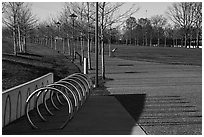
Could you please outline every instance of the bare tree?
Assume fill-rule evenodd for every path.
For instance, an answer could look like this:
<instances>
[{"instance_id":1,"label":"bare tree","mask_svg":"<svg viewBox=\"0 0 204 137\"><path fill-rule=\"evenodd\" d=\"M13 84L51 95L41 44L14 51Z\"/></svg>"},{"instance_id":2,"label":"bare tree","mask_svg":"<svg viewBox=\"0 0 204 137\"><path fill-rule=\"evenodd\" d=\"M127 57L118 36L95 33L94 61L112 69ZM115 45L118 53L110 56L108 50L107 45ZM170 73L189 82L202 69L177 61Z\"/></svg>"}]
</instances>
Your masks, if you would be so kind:
<instances>
[{"instance_id":1,"label":"bare tree","mask_svg":"<svg viewBox=\"0 0 204 137\"><path fill-rule=\"evenodd\" d=\"M102 58L102 77L105 78L105 73L104 54L104 33L107 28L114 24L117 24L117 26L121 26L121 24L124 24L126 18L130 17L133 13L134 13L139 9L134 9L135 4L129 9L123 13L117 14L115 13L120 11L118 10L125 4L123 3L114 3L102 2L100 3L99 4L99 16L100 20L99 21L100 30L100 35L99 35L101 43L101 48L99 48L103 53L101 54ZM88 42L87 47L88 45L88 57L89 63L91 62L90 59L90 41L90 36L94 31L93 24L95 20L95 7L94 3L81 3L71 2L65 4L66 10L63 11L64 14L71 13L71 12L76 14L81 19L76 20L76 31L81 32L83 33L86 38Z\"/></svg>"},{"instance_id":2,"label":"bare tree","mask_svg":"<svg viewBox=\"0 0 204 137\"><path fill-rule=\"evenodd\" d=\"M195 16L195 22L194 22L196 29L196 46L198 49L199 45L199 36L201 36L202 30L202 3L200 2L198 2L194 4Z\"/></svg>"},{"instance_id":3,"label":"bare tree","mask_svg":"<svg viewBox=\"0 0 204 137\"><path fill-rule=\"evenodd\" d=\"M28 31L32 29L37 21L33 15L30 8L28 4L21 2L5 2L4 5L5 11L4 9L3 18L3 23L12 31L13 35L14 50L14 54L17 55L17 47L19 48L20 52L26 52L26 35Z\"/></svg>"},{"instance_id":4,"label":"bare tree","mask_svg":"<svg viewBox=\"0 0 204 137\"><path fill-rule=\"evenodd\" d=\"M117 27L118 27L122 26L125 22L126 21L125 19L129 17L137 11L138 11L139 8L135 8L135 5L134 5L126 11L122 13L118 14L117 14L122 6L126 3L118 3L120 2L115 3L102 2L98 4L100 5L99 6L100 20L101 18L100 22L101 34L100 36L101 40L101 49L102 69L102 79L105 79L105 63L104 52L104 32L108 27L112 25L116 25L117 23Z\"/></svg>"},{"instance_id":5,"label":"bare tree","mask_svg":"<svg viewBox=\"0 0 204 137\"><path fill-rule=\"evenodd\" d=\"M181 27L183 31L184 37L184 46L187 47L187 37L190 32L191 27L196 21L197 23L198 16L201 16L197 14L200 13L196 9L198 8L195 8L197 4L198 3L192 2L181 2L179 3L173 3L172 6L169 7L167 12L166 12L169 17L173 22ZM202 6L201 7L202 9Z\"/></svg>"},{"instance_id":6,"label":"bare tree","mask_svg":"<svg viewBox=\"0 0 204 137\"><path fill-rule=\"evenodd\" d=\"M21 35L22 39L22 50L24 53L27 52L26 47L26 40L28 32L32 30L36 25L37 21L36 17L33 15L30 9L31 9L29 5L25 4L22 10L21 9L20 21L20 25L22 36Z\"/></svg>"},{"instance_id":7,"label":"bare tree","mask_svg":"<svg viewBox=\"0 0 204 137\"><path fill-rule=\"evenodd\" d=\"M128 39L129 36L130 44L132 44L132 40L133 36L132 34L133 30L136 26L136 18L134 17L129 17L126 21L126 31L127 35L126 33ZM128 44L127 42L126 44Z\"/></svg>"},{"instance_id":8,"label":"bare tree","mask_svg":"<svg viewBox=\"0 0 204 137\"><path fill-rule=\"evenodd\" d=\"M161 15L156 15L152 17L151 18L151 23L153 27L157 32L158 46L160 45L160 36L162 32L163 28L167 22L167 19Z\"/></svg>"},{"instance_id":9,"label":"bare tree","mask_svg":"<svg viewBox=\"0 0 204 137\"><path fill-rule=\"evenodd\" d=\"M17 20L18 16L19 8L17 4L18 3L12 2L8 2L10 3L4 3L4 8L6 8L6 10L4 9L3 19L3 23L12 31L13 35L14 52L14 55L17 55L17 43L18 45L17 41L18 37L17 39L17 32L18 18Z\"/></svg>"}]
</instances>

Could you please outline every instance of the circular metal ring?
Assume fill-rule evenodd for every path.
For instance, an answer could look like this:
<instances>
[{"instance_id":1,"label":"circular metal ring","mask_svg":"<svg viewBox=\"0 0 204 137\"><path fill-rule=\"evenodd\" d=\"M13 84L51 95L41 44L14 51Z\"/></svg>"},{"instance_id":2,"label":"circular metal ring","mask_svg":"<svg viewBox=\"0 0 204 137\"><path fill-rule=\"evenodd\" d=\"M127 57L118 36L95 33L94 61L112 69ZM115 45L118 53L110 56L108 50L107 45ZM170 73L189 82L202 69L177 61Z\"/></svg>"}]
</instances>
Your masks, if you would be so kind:
<instances>
[{"instance_id":1,"label":"circular metal ring","mask_svg":"<svg viewBox=\"0 0 204 137\"><path fill-rule=\"evenodd\" d=\"M64 96L66 100L68 105L68 108L69 112L68 110L69 115L66 121L65 122L60 128L63 128L68 122L71 118L73 112L73 108L71 100L65 95L67 94L65 94L59 90L55 88L51 87L43 87L45 88L41 88L35 91L27 98L26 103L26 108L25 106L26 110L25 108L27 119L28 117L28 120L32 127L36 129L38 128L32 121L29 115L29 112L28 105L32 97L33 98L38 92L39 94L39 91L47 89L47 90L50 89L50 90L58 92Z\"/></svg>"},{"instance_id":2,"label":"circular metal ring","mask_svg":"<svg viewBox=\"0 0 204 137\"><path fill-rule=\"evenodd\" d=\"M78 81L80 84L81 85L81 88L83 90L83 93L86 101L87 96L86 92L89 92L87 91L86 84L84 83L84 81L81 80L80 78L77 77L69 77L69 78L67 78L69 80L69 79L72 79ZM83 88L83 89L82 88Z\"/></svg>"},{"instance_id":3,"label":"circular metal ring","mask_svg":"<svg viewBox=\"0 0 204 137\"><path fill-rule=\"evenodd\" d=\"M82 104L84 102L86 97L85 98L86 95L84 90L82 86L79 82L74 79L66 78L68 79L62 79L62 81L67 81L67 82L71 81L77 84L80 88L82 92Z\"/></svg>"},{"instance_id":4,"label":"circular metal ring","mask_svg":"<svg viewBox=\"0 0 204 137\"><path fill-rule=\"evenodd\" d=\"M88 83L90 90L93 86L93 84L90 78L86 75L82 73L75 73L70 75L67 77L77 76L75 75L81 76L87 80L87 85Z\"/></svg>"},{"instance_id":5,"label":"circular metal ring","mask_svg":"<svg viewBox=\"0 0 204 137\"><path fill-rule=\"evenodd\" d=\"M62 80L59 81L55 83L61 83L66 84L72 87L73 87L77 94L79 107L80 107L80 102L82 106L83 99L83 95L82 94L75 85L70 82ZM73 93L75 93L74 91ZM71 91L72 91L72 90L71 89Z\"/></svg>"},{"instance_id":6,"label":"circular metal ring","mask_svg":"<svg viewBox=\"0 0 204 137\"><path fill-rule=\"evenodd\" d=\"M48 85L48 86L59 86L64 88L68 90L71 94L74 99L74 105L78 110L79 104L79 102L77 97L75 96L77 96L70 88L65 85L61 84L63 83L57 82L56 83ZM67 90L66 93L68 96ZM58 87L56 87L56 88L57 88Z\"/></svg>"},{"instance_id":7,"label":"circular metal ring","mask_svg":"<svg viewBox=\"0 0 204 137\"><path fill-rule=\"evenodd\" d=\"M88 85L86 80L82 77L78 75L74 75L76 76L72 76L71 78L76 78L80 80L83 84L86 89L87 94L88 96L90 92L89 85Z\"/></svg>"}]
</instances>

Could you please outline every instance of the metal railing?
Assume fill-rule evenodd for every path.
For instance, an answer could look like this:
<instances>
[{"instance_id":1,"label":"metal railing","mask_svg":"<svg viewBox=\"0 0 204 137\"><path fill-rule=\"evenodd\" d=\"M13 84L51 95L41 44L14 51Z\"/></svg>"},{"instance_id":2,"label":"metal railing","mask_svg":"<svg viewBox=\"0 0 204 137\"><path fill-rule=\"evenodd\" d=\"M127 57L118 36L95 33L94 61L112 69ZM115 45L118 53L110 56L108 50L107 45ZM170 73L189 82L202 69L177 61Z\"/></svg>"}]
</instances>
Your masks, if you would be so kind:
<instances>
[{"instance_id":1,"label":"metal railing","mask_svg":"<svg viewBox=\"0 0 204 137\"><path fill-rule=\"evenodd\" d=\"M53 83L53 73L48 73L48 74L28 82L12 88L4 91L2 93L2 127L6 126L7 125L17 119L24 115L25 115L25 110L24 110L26 102L27 97L38 88L42 88L47 85ZM29 106L31 111L34 107L34 102L30 102L30 104Z\"/></svg>"},{"instance_id":2,"label":"metal railing","mask_svg":"<svg viewBox=\"0 0 204 137\"><path fill-rule=\"evenodd\" d=\"M47 120L42 114L39 108L40 101L42 101L44 107L46 111L50 116L54 115L50 108L48 107L47 102L47 98L49 98L51 103L51 106L55 108L56 110L60 110L60 109L55 103L53 99L53 96L55 96L57 101L58 101L58 104L63 105L64 105L63 100L66 102L68 110L68 114L66 119L64 123L60 126L60 129L64 128L67 124L74 116L74 115L88 98L90 94L90 92L93 86L92 82L89 77L84 74L80 73L76 73L71 75L52 84L50 84L45 87L36 90L27 98L26 103L25 112L28 120L31 126L35 129L39 129L40 127L35 124L30 116L29 112L30 110L29 105L33 100L35 103L36 111L38 116L39 116L42 121L47 121Z\"/></svg>"},{"instance_id":3,"label":"metal railing","mask_svg":"<svg viewBox=\"0 0 204 137\"><path fill-rule=\"evenodd\" d=\"M82 64L82 56L77 52L75 52L75 60L77 55L78 55L80 63L81 66Z\"/></svg>"}]
</instances>

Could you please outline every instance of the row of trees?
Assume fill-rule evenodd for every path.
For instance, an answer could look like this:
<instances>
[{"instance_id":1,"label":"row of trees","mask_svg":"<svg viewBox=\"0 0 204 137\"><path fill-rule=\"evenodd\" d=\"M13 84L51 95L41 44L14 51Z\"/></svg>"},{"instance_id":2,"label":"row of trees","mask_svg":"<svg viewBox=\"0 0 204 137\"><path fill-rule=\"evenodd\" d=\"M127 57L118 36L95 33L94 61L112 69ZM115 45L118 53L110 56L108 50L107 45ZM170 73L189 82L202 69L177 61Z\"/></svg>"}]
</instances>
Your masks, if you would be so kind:
<instances>
[{"instance_id":1,"label":"row of trees","mask_svg":"<svg viewBox=\"0 0 204 137\"><path fill-rule=\"evenodd\" d=\"M2 5L3 21L4 25L6 25L8 30L12 33L13 37L14 51L15 56L17 53L17 49L19 49L19 52L26 52L26 40L30 31L31 30L35 27L37 20L35 16L32 13L30 9L30 5L26 4L28 3L20 2L3 2Z\"/></svg>"},{"instance_id":2,"label":"row of trees","mask_svg":"<svg viewBox=\"0 0 204 137\"><path fill-rule=\"evenodd\" d=\"M164 16L160 15L156 15L150 18L141 18L137 20L132 15L140 9L134 5L122 13L120 9L125 3L98 2L99 24L99 33L100 43L99 52L101 55L102 61L102 78L105 78L105 72L104 45L106 42L109 46L109 54L110 52L110 46L112 42L119 41L121 37L126 40L127 43L138 45L151 45L155 44L159 45L163 42L165 46L170 45L179 45L183 42L185 47L187 47L187 40L190 39L190 45L192 44L192 40L196 38L196 46L199 46L199 40L201 36L202 16L202 3L189 2L181 3L175 3L168 9L167 14L169 18L173 21L173 24L169 24ZM50 47L56 50L60 41L63 46L63 52L65 52L65 46L66 44L69 50L69 54L73 59L76 49L76 40L80 46L80 53L83 60L83 58L85 53L87 53L89 70L91 67L91 60L90 56L91 48L91 44L94 40L94 36L96 15L96 5L92 2L73 2L65 3L63 9L58 17L39 23L36 17L32 14L30 5L22 2L7 2L2 5L3 18L3 22L9 29L13 37L14 49L14 53L16 56L18 48L20 52L26 52L26 41L30 39L30 42L40 43L46 45L50 44ZM120 28L125 25L122 33L120 33ZM87 49L87 52L83 51Z\"/></svg>"},{"instance_id":3,"label":"row of trees","mask_svg":"<svg viewBox=\"0 0 204 137\"><path fill-rule=\"evenodd\" d=\"M65 41L70 48L71 53L72 57L76 50L74 44L77 39L80 38L81 44L81 55L83 59L85 47L87 47L88 51L88 57L89 67L91 70L90 51L90 44L93 40L95 27L94 27L96 12L96 7L95 3L89 2L83 2L77 3L73 2L65 3L64 7L60 14L57 18L53 18L48 21L41 23L37 24L37 20L31 12L31 9L28 4L21 2L10 2L6 3L3 3L3 22L10 30L12 32L14 44L14 54L17 55L17 49L20 49L20 52L26 52L26 38L33 42L43 43L47 45L50 41L51 48L53 45L57 46L56 41L62 41L63 45L65 45ZM110 36L110 31L108 30L113 30L113 33L118 28L124 23L126 18L129 17L139 9L133 5L128 9L124 12L120 12L120 8L126 3L119 3L99 2L99 12L99 30L100 46L99 51L101 55L102 59L102 77L105 78L104 48L104 43L108 41L110 46L111 41ZM69 16L74 14L76 18ZM85 41L87 41L87 46L85 46ZM114 30L111 26L115 26Z\"/></svg>"},{"instance_id":4,"label":"row of trees","mask_svg":"<svg viewBox=\"0 0 204 137\"><path fill-rule=\"evenodd\" d=\"M66 3L65 7L61 14L61 16L57 19L61 22L63 22L64 26L67 25L68 27L69 23L67 21L68 16L72 13L74 12L78 17L78 18L75 22L76 25L75 30L75 35L79 36L81 37L81 41L86 40L87 42L87 46L88 52L87 50L88 55L89 69L91 69L90 52L90 46L91 38L94 34L95 27L94 26L95 21L96 17L95 3L91 3L87 2L83 3L84 2L80 3ZM104 49L104 45L105 41L109 41L109 50L110 48L110 44L111 40L110 33L108 30L110 30L112 26L116 24L117 27L121 26L124 22L126 17L130 16L138 10L139 9L134 7L136 6L134 5L129 9L122 13L120 12L120 8L126 3L117 3L99 2L98 9L99 9L98 14L99 12L99 30L100 28L99 34L100 42L99 53L101 54L102 62L101 67L102 65L102 78L106 79L105 78L105 68ZM81 51L82 59L84 54L84 49L83 42L81 44Z\"/></svg>"},{"instance_id":5,"label":"row of trees","mask_svg":"<svg viewBox=\"0 0 204 137\"><path fill-rule=\"evenodd\" d=\"M170 7L168 9L166 13L168 17L173 23L168 23L166 18L162 15L156 15L150 18L139 18L137 21L135 17L129 17L126 21L126 25L125 25L123 30L124 34L122 35L124 40L126 40L126 44L131 44L148 46L157 45L157 46L161 45L161 42L165 47L168 46L176 46L180 45L185 47L189 46L190 48L192 45L198 47L200 43L202 31L202 3L200 2L183 2L179 3L175 3Z\"/></svg>"}]
</instances>

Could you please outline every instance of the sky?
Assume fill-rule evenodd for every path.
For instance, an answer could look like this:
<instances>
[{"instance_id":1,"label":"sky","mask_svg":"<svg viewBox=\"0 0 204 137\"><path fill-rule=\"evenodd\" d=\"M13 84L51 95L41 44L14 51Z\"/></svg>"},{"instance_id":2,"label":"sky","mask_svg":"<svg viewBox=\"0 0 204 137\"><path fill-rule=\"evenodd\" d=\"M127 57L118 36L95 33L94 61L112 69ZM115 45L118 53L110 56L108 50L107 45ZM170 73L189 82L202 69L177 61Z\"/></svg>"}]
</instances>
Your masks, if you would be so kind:
<instances>
[{"instance_id":1,"label":"sky","mask_svg":"<svg viewBox=\"0 0 204 137\"><path fill-rule=\"evenodd\" d=\"M38 17L40 21L45 21L51 18L52 17L57 17L58 14L62 11L63 5L65 3L61 2L29 2L31 5L33 14L37 16Z\"/></svg>"},{"instance_id":2,"label":"sky","mask_svg":"<svg viewBox=\"0 0 204 137\"><path fill-rule=\"evenodd\" d=\"M49 19L51 18L49 17L57 17L58 13L59 14L63 7L63 2L30 2L32 5L32 10L35 15L41 20L39 21L45 21ZM140 10L133 15L136 19L143 17L144 18L150 18L150 17L158 14L161 15L165 15L165 11L167 10L168 6L169 6L173 3L171 2L135 2L136 6L140 8ZM134 3L132 2L127 2L121 9L121 11L126 10Z\"/></svg>"}]
</instances>

